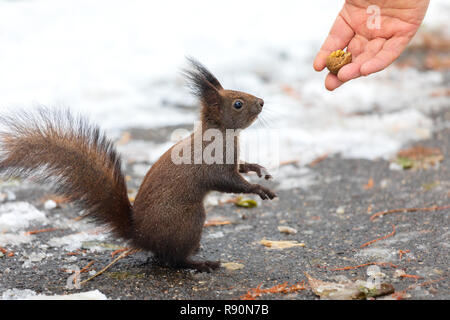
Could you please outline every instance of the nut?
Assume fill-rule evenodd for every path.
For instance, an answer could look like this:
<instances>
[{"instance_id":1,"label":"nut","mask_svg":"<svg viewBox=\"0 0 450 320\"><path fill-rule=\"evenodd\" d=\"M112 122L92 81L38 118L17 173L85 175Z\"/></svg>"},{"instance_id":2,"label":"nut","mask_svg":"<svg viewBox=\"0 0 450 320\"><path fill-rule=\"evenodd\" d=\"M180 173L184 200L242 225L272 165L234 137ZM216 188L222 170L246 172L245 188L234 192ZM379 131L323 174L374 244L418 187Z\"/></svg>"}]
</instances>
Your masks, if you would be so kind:
<instances>
[{"instance_id":1,"label":"nut","mask_svg":"<svg viewBox=\"0 0 450 320\"><path fill-rule=\"evenodd\" d=\"M337 74L340 69L340 68L349 63L352 62L352 54L349 52L345 52L342 50L338 50L333 52L327 57L326 62L326 66L331 73L335 75L337 75Z\"/></svg>"}]
</instances>

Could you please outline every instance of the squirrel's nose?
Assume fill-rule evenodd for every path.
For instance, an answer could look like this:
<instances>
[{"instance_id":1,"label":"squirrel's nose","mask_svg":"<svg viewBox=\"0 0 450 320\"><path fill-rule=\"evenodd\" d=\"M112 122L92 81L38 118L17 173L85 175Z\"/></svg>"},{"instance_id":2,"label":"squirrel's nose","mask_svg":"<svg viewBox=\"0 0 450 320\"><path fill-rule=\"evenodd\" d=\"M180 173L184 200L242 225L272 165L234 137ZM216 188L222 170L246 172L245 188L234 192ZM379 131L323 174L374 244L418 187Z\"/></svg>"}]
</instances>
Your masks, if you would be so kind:
<instances>
[{"instance_id":1,"label":"squirrel's nose","mask_svg":"<svg viewBox=\"0 0 450 320\"><path fill-rule=\"evenodd\" d=\"M263 99L259 99L259 104L262 108L264 105L264 100Z\"/></svg>"}]
</instances>

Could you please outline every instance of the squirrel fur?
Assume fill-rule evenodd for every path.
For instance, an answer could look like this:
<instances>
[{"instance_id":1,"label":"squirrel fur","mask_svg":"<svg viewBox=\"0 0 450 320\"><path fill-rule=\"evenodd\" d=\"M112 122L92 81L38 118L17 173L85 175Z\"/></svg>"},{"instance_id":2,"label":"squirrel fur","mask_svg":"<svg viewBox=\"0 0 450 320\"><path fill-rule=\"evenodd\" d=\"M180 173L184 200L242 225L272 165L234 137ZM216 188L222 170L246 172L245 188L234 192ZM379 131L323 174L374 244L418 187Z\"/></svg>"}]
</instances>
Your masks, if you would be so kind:
<instances>
[{"instance_id":1,"label":"squirrel fur","mask_svg":"<svg viewBox=\"0 0 450 320\"><path fill-rule=\"evenodd\" d=\"M99 128L82 117L74 117L70 112L39 108L37 113L21 111L1 118L2 130L0 134L0 174L5 176L34 177L43 182L51 182L56 184L58 192L85 210L98 224L109 226L113 235L130 243L132 247L152 252L160 263L178 268L189 268L208 272L221 266L219 261L195 261L190 258L198 250L205 219L203 200L210 191L233 193L256 193L263 199L273 199L277 195L261 185L248 183L239 173L256 172L259 177L270 178L263 167L256 164L238 163L238 136L234 137L234 161L230 164L174 164L170 155L174 147L193 146L193 135L179 142L165 153L151 167L144 179L133 204L128 199L126 182L121 167L121 160L112 143ZM244 129L254 121L263 108L263 100L247 93L223 89L216 77L196 60L190 59L191 68L184 73L190 84L193 93L199 98L201 107L201 131L216 129L223 133L228 129ZM206 147L208 142L202 141L202 146ZM193 157L195 148L190 148Z\"/></svg>"}]
</instances>

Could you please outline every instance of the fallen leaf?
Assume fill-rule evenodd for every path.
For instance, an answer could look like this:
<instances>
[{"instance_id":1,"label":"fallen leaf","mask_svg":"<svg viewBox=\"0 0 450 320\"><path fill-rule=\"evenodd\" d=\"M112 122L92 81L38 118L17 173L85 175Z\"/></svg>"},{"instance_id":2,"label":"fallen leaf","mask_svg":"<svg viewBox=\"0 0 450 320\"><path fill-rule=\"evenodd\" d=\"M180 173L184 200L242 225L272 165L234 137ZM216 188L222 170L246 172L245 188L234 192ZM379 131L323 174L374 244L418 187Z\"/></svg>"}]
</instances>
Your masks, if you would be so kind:
<instances>
[{"instance_id":1,"label":"fallen leaf","mask_svg":"<svg viewBox=\"0 0 450 320\"><path fill-rule=\"evenodd\" d=\"M360 280L352 281L351 280L339 282L328 282L317 279L305 273L311 290L322 299L339 300L358 300L387 295L393 293L395 290L391 284L385 283L380 284L379 287L371 287L367 281Z\"/></svg>"},{"instance_id":2,"label":"fallen leaf","mask_svg":"<svg viewBox=\"0 0 450 320\"><path fill-rule=\"evenodd\" d=\"M120 146L123 145L127 144L131 139L132 137L130 132L125 131L121 137L116 143L116 145Z\"/></svg>"},{"instance_id":3,"label":"fallen leaf","mask_svg":"<svg viewBox=\"0 0 450 320\"><path fill-rule=\"evenodd\" d=\"M204 227L215 226L228 225L232 223L232 222L228 220L212 219L205 222Z\"/></svg>"},{"instance_id":4,"label":"fallen leaf","mask_svg":"<svg viewBox=\"0 0 450 320\"><path fill-rule=\"evenodd\" d=\"M374 181L372 177L368 180L368 183L362 187L365 189L366 190L372 189L374 185Z\"/></svg>"},{"instance_id":5,"label":"fallen leaf","mask_svg":"<svg viewBox=\"0 0 450 320\"><path fill-rule=\"evenodd\" d=\"M294 247L303 247L307 246L303 243L299 243L296 241L275 241L263 239L259 243L271 249L276 249L280 250L289 248Z\"/></svg>"},{"instance_id":6,"label":"fallen leaf","mask_svg":"<svg viewBox=\"0 0 450 320\"><path fill-rule=\"evenodd\" d=\"M95 250L99 249L114 251L120 249L124 248L123 247L115 244L97 241L83 241L82 244L81 248L83 249L90 250Z\"/></svg>"},{"instance_id":7,"label":"fallen leaf","mask_svg":"<svg viewBox=\"0 0 450 320\"><path fill-rule=\"evenodd\" d=\"M279 166L291 165L292 164L298 164L300 161L300 159L295 159L291 160L281 161L279 164Z\"/></svg>"},{"instance_id":8,"label":"fallen leaf","mask_svg":"<svg viewBox=\"0 0 450 320\"><path fill-rule=\"evenodd\" d=\"M227 262L225 263L221 263L221 267L222 266L228 270L230 271L234 271L242 269L245 267L243 264L232 262Z\"/></svg>"},{"instance_id":9,"label":"fallen leaf","mask_svg":"<svg viewBox=\"0 0 450 320\"><path fill-rule=\"evenodd\" d=\"M234 203L236 204L235 205L240 207L249 208L253 208L258 206L256 205L258 205L256 201L252 199L248 199L244 200L240 199Z\"/></svg>"},{"instance_id":10,"label":"fallen leaf","mask_svg":"<svg viewBox=\"0 0 450 320\"><path fill-rule=\"evenodd\" d=\"M444 158L441 151L437 148L431 148L418 145L398 152L395 162L399 165L404 169L427 169L434 166L440 162L442 162Z\"/></svg>"},{"instance_id":11,"label":"fallen leaf","mask_svg":"<svg viewBox=\"0 0 450 320\"><path fill-rule=\"evenodd\" d=\"M325 155L320 156L315 159L310 163L309 164L310 167L314 167L315 166L319 163L327 159L329 155L327 154L323 154Z\"/></svg>"}]
</instances>

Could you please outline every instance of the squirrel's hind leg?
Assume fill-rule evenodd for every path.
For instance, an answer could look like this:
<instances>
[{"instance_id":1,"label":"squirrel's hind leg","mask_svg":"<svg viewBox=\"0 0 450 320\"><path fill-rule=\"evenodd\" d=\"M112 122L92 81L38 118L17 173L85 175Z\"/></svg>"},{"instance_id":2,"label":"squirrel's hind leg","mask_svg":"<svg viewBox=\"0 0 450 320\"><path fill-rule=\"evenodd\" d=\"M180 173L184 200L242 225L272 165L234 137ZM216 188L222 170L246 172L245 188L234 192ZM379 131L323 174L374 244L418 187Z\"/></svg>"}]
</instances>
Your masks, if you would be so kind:
<instances>
[{"instance_id":1,"label":"squirrel's hind leg","mask_svg":"<svg viewBox=\"0 0 450 320\"><path fill-rule=\"evenodd\" d=\"M160 258L162 257L155 256L157 263L164 266L167 266L178 269L191 269L196 270L200 272L210 272L219 268L221 263L218 261L195 261L188 258L184 260L180 260L175 262L173 261L168 261Z\"/></svg>"},{"instance_id":2,"label":"squirrel's hind leg","mask_svg":"<svg viewBox=\"0 0 450 320\"><path fill-rule=\"evenodd\" d=\"M173 268L184 269L192 269L196 270L200 272L210 272L219 268L221 263L218 261L195 261L190 258L191 254L183 255L179 255L175 256L173 252L171 254L163 253L155 253L155 258L159 264L168 266ZM200 247L199 243L198 246L193 247L196 249L191 250L193 254Z\"/></svg>"},{"instance_id":3,"label":"squirrel's hind leg","mask_svg":"<svg viewBox=\"0 0 450 320\"><path fill-rule=\"evenodd\" d=\"M173 266L180 268L188 269L192 269L196 270L200 272L210 272L219 268L220 266L220 261L194 261L190 259L188 259L175 265Z\"/></svg>"}]
</instances>

